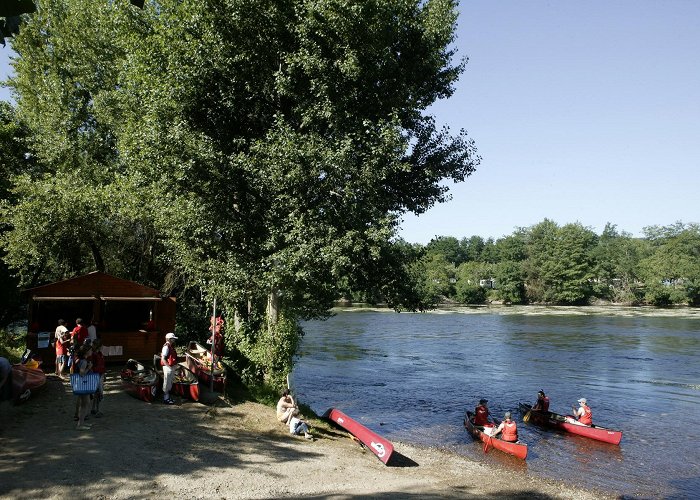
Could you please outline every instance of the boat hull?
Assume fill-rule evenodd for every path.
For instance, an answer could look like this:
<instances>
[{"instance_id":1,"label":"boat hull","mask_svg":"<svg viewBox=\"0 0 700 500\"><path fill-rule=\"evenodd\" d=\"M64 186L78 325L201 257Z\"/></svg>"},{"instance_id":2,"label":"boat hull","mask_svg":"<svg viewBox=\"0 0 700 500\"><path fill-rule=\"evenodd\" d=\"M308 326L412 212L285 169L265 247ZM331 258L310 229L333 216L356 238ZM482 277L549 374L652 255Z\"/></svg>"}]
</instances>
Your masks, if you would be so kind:
<instances>
[{"instance_id":1,"label":"boat hull","mask_svg":"<svg viewBox=\"0 0 700 500\"><path fill-rule=\"evenodd\" d=\"M202 385L210 388L212 381L212 370L209 361L209 357L210 351L196 342L189 342L186 352L186 362L187 368L195 374ZM225 368L222 367L213 371L213 387L215 391L224 393L226 389L226 382L227 380Z\"/></svg>"},{"instance_id":2,"label":"boat hull","mask_svg":"<svg viewBox=\"0 0 700 500\"><path fill-rule=\"evenodd\" d=\"M156 372L152 368L148 368L133 360L129 360L121 373L122 386L127 393L136 398L148 402L154 402L158 390L158 377Z\"/></svg>"},{"instance_id":3,"label":"boat hull","mask_svg":"<svg viewBox=\"0 0 700 500\"><path fill-rule=\"evenodd\" d=\"M586 425L568 422L567 417L553 412L537 410L532 410L531 405L520 403L520 410L524 413L530 412L530 417L529 421L537 425L556 429L565 432L607 443L617 445L621 442L622 436L622 431L615 430L595 425L590 426Z\"/></svg>"},{"instance_id":4,"label":"boat hull","mask_svg":"<svg viewBox=\"0 0 700 500\"><path fill-rule=\"evenodd\" d=\"M392 443L364 426L339 410L331 408L324 413L324 418L331 420L354 436L369 449L386 465L391 458L394 448Z\"/></svg>"},{"instance_id":5,"label":"boat hull","mask_svg":"<svg viewBox=\"0 0 700 500\"><path fill-rule=\"evenodd\" d=\"M19 404L25 402L34 394L45 386L46 382L46 376L41 369L31 368L21 364L12 365L12 400L15 404Z\"/></svg>"},{"instance_id":6,"label":"boat hull","mask_svg":"<svg viewBox=\"0 0 700 500\"><path fill-rule=\"evenodd\" d=\"M520 459L526 459L528 450L527 444L518 442L513 442L505 441L497 437L490 436L483 432L478 426L474 425L472 412L467 411L465 415L464 422L464 426L468 433L483 443L485 453L491 447Z\"/></svg>"}]
</instances>

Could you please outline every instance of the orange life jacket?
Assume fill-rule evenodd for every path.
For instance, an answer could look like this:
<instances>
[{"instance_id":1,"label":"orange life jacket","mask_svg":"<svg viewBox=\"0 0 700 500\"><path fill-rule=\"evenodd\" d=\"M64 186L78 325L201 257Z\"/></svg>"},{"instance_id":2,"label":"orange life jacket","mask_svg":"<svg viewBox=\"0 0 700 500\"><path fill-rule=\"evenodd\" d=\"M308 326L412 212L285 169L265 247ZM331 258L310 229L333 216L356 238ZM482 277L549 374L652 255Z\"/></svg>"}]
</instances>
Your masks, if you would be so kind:
<instances>
[{"instance_id":1,"label":"orange life jacket","mask_svg":"<svg viewBox=\"0 0 700 500\"><path fill-rule=\"evenodd\" d=\"M588 425L592 425L592 413L591 409L587 405L583 405L584 413L578 420L580 423Z\"/></svg>"},{"instance_id":2,"label":"orange life jacket","mask_svg":"<svg viewBox=\"0 0 700 500\"><path fill-rule=\"evenodd\" d=\"M501 439L505 441L514 442L518 440L517 431L517 426L515 422L511 420L510 422L506 421L504 422L504 426L502 430Z\"/></svg>"},{"instance_id":3,"label":"orange life jacket","mask_svg":"<svg viewBox=\"0 0 700 500\"><path fill-rule=\"evenodd\" d=\"M171 344L166 342L164 346L168 346L168 355L164 363L161 358L161 365L166 366L173 366L177 364L177 354L175 348Z\"/></svg>"}]
</instances>

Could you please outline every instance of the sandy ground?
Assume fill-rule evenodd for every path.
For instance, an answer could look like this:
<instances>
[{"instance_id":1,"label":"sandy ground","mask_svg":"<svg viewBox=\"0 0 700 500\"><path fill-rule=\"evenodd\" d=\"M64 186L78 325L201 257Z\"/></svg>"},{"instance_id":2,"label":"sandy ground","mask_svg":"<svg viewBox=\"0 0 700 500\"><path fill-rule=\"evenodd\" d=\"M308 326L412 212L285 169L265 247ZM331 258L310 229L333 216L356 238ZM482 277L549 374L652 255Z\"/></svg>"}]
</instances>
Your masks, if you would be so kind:
<instances>
[{"instance_id":1,"label":"sandy ground","mask_svg":"<svg viewBox=\"0 0 700 500\"><path fill-rule=\"evenodd\" d=\"M208 404L180 401L174 406L141 402L123 392L116 372L110 372L101 418L90 418L91 431L79 431L74 428L73 416L75 400L67 383L50 377L44 390L21 406L0 405L0 498L60 498L135 499L156 498L221 499L314 498L344 499L381 498L430 499L445 498L591 499L606 497L558 483L540 480L523 473L501 470L435 450L394 443L400 459L395 466L386 466L352 440L342 431L326 425L316 425L312 430L317 439L310 441L288 435L285 427L276 421L274 408L248 402L231 404L220 398L206 397Z\"/></svg>"}]
</instances>

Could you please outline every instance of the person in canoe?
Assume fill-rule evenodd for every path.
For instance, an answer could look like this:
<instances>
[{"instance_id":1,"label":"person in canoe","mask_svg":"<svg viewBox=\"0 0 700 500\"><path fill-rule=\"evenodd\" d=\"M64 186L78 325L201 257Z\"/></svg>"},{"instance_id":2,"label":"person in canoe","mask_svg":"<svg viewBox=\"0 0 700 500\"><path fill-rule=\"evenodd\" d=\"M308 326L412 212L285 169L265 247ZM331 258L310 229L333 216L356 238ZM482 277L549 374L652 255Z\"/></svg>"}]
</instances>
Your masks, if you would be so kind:
<instances>
[{"instance_id":1,"label":"person in canoe","mask_svg":"<svg viewBox=\"0 0 700 500\"><path fill-rule=\"evenodd\" d=\"M484 426L490 423L489 420L489 410L487 406L488 400L484 399L480 399L479 404L476 406L474 414L474 425L479 426Z\"/></svg>"},{"instance_id":2,"label":"person in canoe","mask_svg":"<svg viewBox=\"0 0 700 500\"><path fill-rule=\"evenodd\" d=\"M291 418L299 413L297 405L291 394L289 389L284 389L278 402L277 407L277 417L279 421L285 424L288 424Z\"/></svg>"},{"instance_id":3,"label":"person in canoe","mask_svg":"<svg viewBox=\"0 0 700 500\"><path fill-rule=\"evenodd\" d=\"M501 433L500 439L510 442L518 442L517 426L516 422L512 418L511 412L505 412L504 416L504 420L500 423L493 435L497 435Z\"/></svg>"},{"instance_id":4,"label":"person in canoe","mask_svg":"<svg viewBox=\"0 0 700 500\"><path fill-rule=\"evenodd\" d=\"M592 413L591 409L587 404L586 398L580 398L578 401L579 405L578 409L572 406L574 412L574 416L579 423L586 425L592 425Z\"/></svg>"},{"instance_id":5,"label":"person in canoe","mask_svg":"<svg viewBox=\"0 0 700 500\"><path fill-rule=\"evenodd\" d=\"M543 390L538 391L537 400L535 404L533 405L532 410L549 411L549 399L546 395Z\"/></svg>"}]
</instances>

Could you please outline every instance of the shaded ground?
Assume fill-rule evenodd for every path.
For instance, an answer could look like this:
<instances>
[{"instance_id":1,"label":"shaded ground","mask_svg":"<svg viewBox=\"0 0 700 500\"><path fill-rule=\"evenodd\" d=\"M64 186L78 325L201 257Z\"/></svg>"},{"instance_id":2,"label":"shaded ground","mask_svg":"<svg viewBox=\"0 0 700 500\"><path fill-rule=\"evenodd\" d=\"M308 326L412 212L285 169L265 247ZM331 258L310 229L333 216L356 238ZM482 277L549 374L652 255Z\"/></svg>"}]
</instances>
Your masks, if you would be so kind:
<instances>
[{"instance_id":1,"label":"shaded ground","mask_svg":"<svg viewBox=\"0 0 700 500\"><path fill-rule=\"evenodd\" d=\"M132 398L121 390L118 375L113 371L108 379L102 418L88 420L93 426L89 432L74 429L73 415L75 400L67 383L50 377L45 389L21 407L0 404L0 498L179 498L328 498L339 499L387 497L413 499L462 498L592 499L605 497L554 482L543 481L518 472L500 471L463 458L433 450L394 443L399 456L393 467L387 467L343 433L321 425L311 430L318 438L313 442L290 436L276 419L274 409L250 402L232 405L213 397L209 405L183 401L174 406L146 403Z\"/></svg>"}]
</instances>

